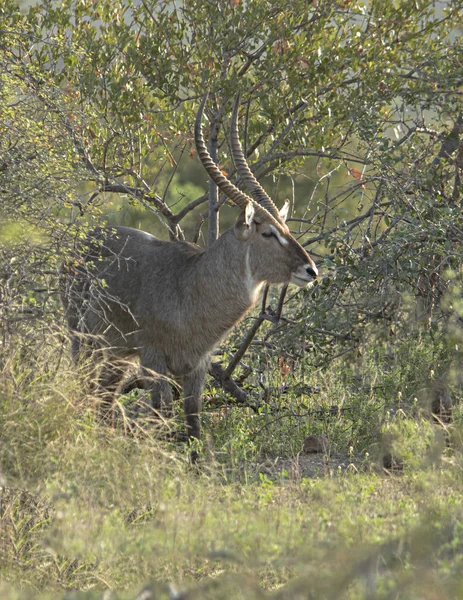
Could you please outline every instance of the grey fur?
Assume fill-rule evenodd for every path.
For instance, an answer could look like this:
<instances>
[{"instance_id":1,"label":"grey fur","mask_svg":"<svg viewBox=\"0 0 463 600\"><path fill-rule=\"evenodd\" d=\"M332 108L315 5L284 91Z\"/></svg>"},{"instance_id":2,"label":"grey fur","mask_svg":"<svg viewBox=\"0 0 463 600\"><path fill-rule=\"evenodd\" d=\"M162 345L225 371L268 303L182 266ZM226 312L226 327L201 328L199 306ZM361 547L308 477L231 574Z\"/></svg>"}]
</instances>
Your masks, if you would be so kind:
<instances>
[{"instance_id":1,"label":"grey fur","mask_svg":"<svg viewBox=\"0 0 463 600\"><path fill-rule=\"evenodd\" d=\"M171 374L181 382L184 389L185 414L189 436L200 438L199 414L201 409L201 395L211 352L230 330L255 303L263 283L289 283L296 273L298 285L307 284L316 274L315 266L300 245L290 236L286 235L287 245L283 245L276 236L264 237L272 232L268 223L247 222L243 211L234 225L206 250L184 242L165 242L139 230L122 227L95 232L94 237L102 240L102 247L95 244L87 256L90 266L71 282L67 295L67 313L76 360L86 348L84 334L90 334L94 345L104 350L105 368L100 376L102 388L114 386L124 372L116 367L118 361L138 355L146 373ZM153 409L168 413L172 400L171 390L167 379L157 378L151 382L151 400ZM104 287L98 284L104 279Z\"/></svg>"},{"instance_id":2,"label":"grey fur","mask_svg":"<svg viewBox=\"0 0 463 600\"><path fill-rule=\"evenodd\" d=\"M230 330L257 301L261 289L266 283L306 285L318 275L313 261L285 227L264 211L256 210L253 201L244 206L235 224L206 250L188 243L161 241L145 232L125 227L101 229L92 234L83 265L72 277L68 275L64 303L71 334L74 358L78 360L87 350L89 338L102 352L104 365L100 375L100 387L107 389L105 401L110 402L110 397L123 373L121 361L138 355L142 367L150 377L151 401L152 408L162 413L169 413L172 402L171 388L165 377L152 377L153 373L163 376L171 374L181 383L184 393L184 410L189 438L200 438L201 396L211 353Z\"/></svg>"}]
</instances>

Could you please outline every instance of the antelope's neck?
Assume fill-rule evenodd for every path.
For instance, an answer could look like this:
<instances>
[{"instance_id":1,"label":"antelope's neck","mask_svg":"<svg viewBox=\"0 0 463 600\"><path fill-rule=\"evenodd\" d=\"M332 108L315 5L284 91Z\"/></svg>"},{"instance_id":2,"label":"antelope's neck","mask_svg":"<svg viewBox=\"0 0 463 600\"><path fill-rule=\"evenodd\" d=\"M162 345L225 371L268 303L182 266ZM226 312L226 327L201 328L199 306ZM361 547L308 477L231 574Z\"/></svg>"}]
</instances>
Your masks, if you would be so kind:
<instances>
[{"instance_id":1,"label":"antelope's neck","mask_svg":"<svg viewBox=\"0 0 463 600\"><path fill-rule=\"evenodd\" d=\"M198 314L207 315L209 324L214 330L219 339L237 323L241 318L256 302L264 283L255 281L252 276L249 244L237 240L232 229L225 233L198 258L190 279L191 295L191 301Z\"/></svg>"}]
</instances>

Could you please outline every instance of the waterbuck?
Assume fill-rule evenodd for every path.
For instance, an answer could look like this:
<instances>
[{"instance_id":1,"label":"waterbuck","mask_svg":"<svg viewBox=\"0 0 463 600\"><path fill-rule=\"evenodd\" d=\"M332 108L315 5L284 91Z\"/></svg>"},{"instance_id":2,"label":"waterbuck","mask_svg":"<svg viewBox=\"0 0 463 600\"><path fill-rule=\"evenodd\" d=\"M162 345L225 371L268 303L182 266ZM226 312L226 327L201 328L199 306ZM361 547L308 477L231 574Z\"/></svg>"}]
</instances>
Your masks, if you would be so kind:
<instances>
[{"instance_id":1,"label":"waterbuck","mask_svg":"<svg viewBox=\"0 0 463 600\"><path fill-rule=\"evenodd\" d=\"M246 162L239 139L237 120L239 101L237 97L231 120L231 150L240 179L251 195L247 195L227 179L213 161L206 147L202 131L202 120L206 96L198 110L195 126L195 142L199 157L206 171L222 193L242 210L234 225L206 249L184 242L161 241L146 232L126 227L101 229L93 233L86 252L85 265L72 279L69 275L64 303L71 334L74 358L78 359L88 349L89 341L100 350L103 357L99 377L100 391L106 390L106 401L115 390L123 375L122 363L128 358L138 355L150 392L151 408L160 413L168 413L172 403L172 390L165 376L170 373L182 386L184 394L184 410L189 438L200 438L201 397L212 351L230 330L257 301L259 293L265 284L295 284L303 287L317 277L317 268L302 246L293 237L285 223L285 211L279 211L255 178Z\"/></svg>"}]
</instances>

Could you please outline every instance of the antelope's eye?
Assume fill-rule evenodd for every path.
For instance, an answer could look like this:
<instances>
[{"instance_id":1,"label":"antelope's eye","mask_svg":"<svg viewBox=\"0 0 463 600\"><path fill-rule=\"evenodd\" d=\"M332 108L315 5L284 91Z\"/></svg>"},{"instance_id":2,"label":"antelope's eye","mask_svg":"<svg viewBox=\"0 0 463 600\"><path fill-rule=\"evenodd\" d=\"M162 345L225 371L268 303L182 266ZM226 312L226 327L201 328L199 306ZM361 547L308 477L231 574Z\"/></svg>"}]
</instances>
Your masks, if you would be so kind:
<instances>
[{"instance_id":1,"label":"antelope's eye","mask_svg":"<svg viewBox=\"0 0 463 600\"><path fill-rule=\"evenodd\" d=\"M266 238L276 237L274 233L272 231L262 232L262 236Z\"/></svg>"}]
</instances>

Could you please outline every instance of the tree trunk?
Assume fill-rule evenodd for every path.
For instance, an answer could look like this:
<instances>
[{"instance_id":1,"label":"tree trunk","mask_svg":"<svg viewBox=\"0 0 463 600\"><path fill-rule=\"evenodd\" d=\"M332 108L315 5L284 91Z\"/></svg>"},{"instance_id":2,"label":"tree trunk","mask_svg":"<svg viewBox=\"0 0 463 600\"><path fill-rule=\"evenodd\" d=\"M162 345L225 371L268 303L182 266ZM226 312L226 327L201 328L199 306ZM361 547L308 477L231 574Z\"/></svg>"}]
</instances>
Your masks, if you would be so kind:
<instances>
[{"instance_id":1,"label":"tree trunk","mask_svg":"<svg viewBox=\"0 0 463 600\"><path fill-rule=\"evenodd\" d=\"M211 180L209 184L209 193L208 216L209 225L208 232L208 245L210 245L219 237L219 193L216 184ZM209 144L209 152L213 160L217 164L218 162L218 135L220 122L219 111L216 110L211 121Z\"/></svg>"}]
</instances>

